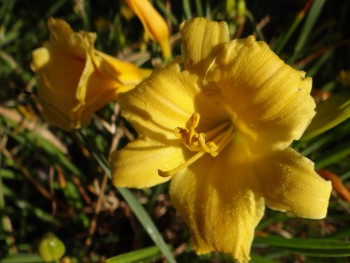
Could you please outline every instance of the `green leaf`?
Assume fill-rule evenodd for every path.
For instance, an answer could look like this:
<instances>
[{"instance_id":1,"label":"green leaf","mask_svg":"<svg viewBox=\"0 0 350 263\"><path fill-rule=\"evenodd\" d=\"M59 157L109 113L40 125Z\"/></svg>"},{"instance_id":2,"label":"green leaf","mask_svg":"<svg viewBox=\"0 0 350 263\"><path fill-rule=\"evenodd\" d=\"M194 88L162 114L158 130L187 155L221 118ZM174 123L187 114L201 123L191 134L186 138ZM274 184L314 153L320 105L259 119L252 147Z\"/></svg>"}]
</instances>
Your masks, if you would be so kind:
<instances>
[{"instance_id":1,"label":"green leaf","mask_svg":"<svg viewBox=\"0 0 350 263\"><path fill-rule=\"evenodd\" d=\"M346 142L334 148L333 148L325 153L323 153L321 158L317 159L315 163L315 167L316 169L320 169L328 166L332 164L336 163L345 158L350 154L350 142Z\"/></svg>"},{"instance_id":2,"label":"green leaf","mask_svg":"<svg viewBox=\"0 0 350 263\"><path fill-rule=\"evenodd\" d=\"M283 49L288 42L291 38L293 34L296 30L302 21L304 20L305 14L308 10L310 3L310 1L308 1L301 11L298 13L296 17L293 21L290 27L287 30L286 29L284 34L280 36L280 38L272 45L272 49L276 51L274 52L278 55L280 55Z\"/></svg>"},{"instance_id":3,"label":"green leaf","mask_svg":"<svg viewBox=\"0 0 350 263\"><path fill-rule=\"evenodd\" d=\"M1 259L1 263L41 263L43 262L39 256L40 255L24 254L18 254L16 255L11 255Z\"/></svg>"},{"instance_id":4,"label":"green leaf","mask_svg":"<svg viewBox=\"0 0 350 263\"><path fill-rule=\"evenodd\" d=\"M156 3L160 10L165 14L164 18L169 19L174 26L178 26L179 22L172 12L168 11L166 6L162 1L158 0L156 0Z\"/></svg>"},{"instance_id":5,"label":"green leaf","mask_svg":"<svg viewBox=\"0 0 350 263\"><path fill-rule=\"evenodd\" d=\"M310 69L307 70L307 76L312 77L321 69L324 65L334 54L333 50L329 50L329 51L323 54ZM301 69L300 66L299 69Z\"/></svg>"},{"instance_id":6,"label":"green leaf","mask_svg":"<svg viewBox=\"0 0 350 263\"><path fill-rule=\"evenodd\" d=\"M28 202L25 198L21 199L23 198L18 197L18 193L9 188L5 185L2 185L2 194L6 197L14 201L17 206L21 209L24 210L29 211L34 214L37 218L45 222L46 222L50 223L54 225L58 225L59 224L59 220L54 216L48 213L35 203Z\"/></svg>"},{"instance_id":7,"label":"green leaf","mask_svg":"<svg viewBox=\"0 0 350 263\"><path fill-rule=\"evenodd\" d=\"M57 1L58 0L54 1L52 5L48 11L46 13L46 17L50 17L55 15L57 12L58 11L66 4L67 0L59 0Z\"/></svg>"},{"instance_id":8,"label":"green leaf","mask_svg":"<svg viewBox=\"0 0 350 263\"><path fill-rule=\"evenodd\" d=\"M3 182L1 172L0 173L0 213L2 213L5 207L5 201L4 197ZM0 166L1 164L1 159L0 161Z\"/></svg>"},{"instance_id":9,"label":"green leaf","mask_svg":"<svg viewBox=\"0 0 350 263\"><path fill-rule=\"evenodd\" d=\"M334 127L344 121L350 117L350 91L344 91L330 97L330 98L325 101L320 103L316 106L316 110L317 114L316 115L309 126L306 130L301 139L302 140L309 139L314 137Z\"/></svg>"},{"instance_id":10,"label":"green leaf","mask_svg":"<svg viewBox=\"0 0 350 263\"><path fill-rule=\"evenodd\" d=\"M262 32L257 25L257 24L253 15L249 10L246 10L245 13L245 15L251 23L252 24L257 35L261 40L266 42L266 40Z\"/></svg>"},{"instance_id":11,"label":"green leaf","mask_svg":"<svg viewBox=\"0 0 350 263\"><path fill-rule=\"evenodd\" d=\"M203 15L202 1L200 0L195 0L196 7L197 13L198 16L202 17Z\"/></svg>"},{"instance_id":12,"label":"green leaf","mask_svg":"<svg viewBox=\"0 0 350 263\"><path fill-rule=\"evenodd\" d=\"M308 14L304 25L302 29L301 33L297 42L291 62L292 63L298 58L308 39L314 26L317 19L321 12L326 0L315 0Z\"/></svg>"},{"instance_id":13,"label":"green leaf","mask_svg":"<svg viewBox=\"0 0 350 263\"><path fill-rule=\"evenodd\" d=\"M277 263L277 262L271 259L261 256L255 255L251 255L251 261L249 262L254 263Z\"/></svg>"},{"instance_id":14,"label":"green leaf","mask_svg":"<svg viewBox=\"0 0 350 263\"><path fill-rule=\"evenodd\" d=\"M124 263L139 262L142 260L148 259L150 258L154 258L160 255L160 251L158 247L154 246L152 247L146 248L131 252L122 254L108 259L107 258L106 263Z\"/></svg>"},{"instance_id":15,"label":"green leaf","mask_svg":"<svg viewBox=\"0 0 350 263\"><path fill-rule=\"evenodd\" d=\"M186 20L190 19L191 17L192 19L192 14L191 5L189 0L184 0L182 1L183 5L183 12Z\"/></svg>"},{"instance_id":16,"label":"green leaf","mask_svg":"<svg viewBox=\"0 0 350 263\"><path fill-rule=\"evenodd\" d=\"M256 237L254 240L253 246L258 247L269 247L280 248L285 249L292 252L296 252L304 255L316 257L343 257L350 256L350 242L340 241L336 240L318 239L313 239L309 238L305 239L299 238L288 239L280 237Z\"/></svg>"},{"instance_id":17,"label":"green leaf","mask_svg":"<svg viewBox=\"0 0 350 263\"><path fill-rule=\"evenodd\" d=\"M14 171L6 169L5 169L2 167L1 166L0 172L0 176L1 178L13 180L16 179L16 175Z\"/></svg>"},{"instance_id":18,"label":"green leaf","mask_svg":"<svg viewBox=\"0 0 350 263\"><path fill-rule=\"evenodd\" d=\"M173 256L158 230L151 219L148 214L143 207L128 188L118 188L118 190L131 208L145 230L167 259L169 263L175 263L176 261Z\"/></svg>"}]
</instances>

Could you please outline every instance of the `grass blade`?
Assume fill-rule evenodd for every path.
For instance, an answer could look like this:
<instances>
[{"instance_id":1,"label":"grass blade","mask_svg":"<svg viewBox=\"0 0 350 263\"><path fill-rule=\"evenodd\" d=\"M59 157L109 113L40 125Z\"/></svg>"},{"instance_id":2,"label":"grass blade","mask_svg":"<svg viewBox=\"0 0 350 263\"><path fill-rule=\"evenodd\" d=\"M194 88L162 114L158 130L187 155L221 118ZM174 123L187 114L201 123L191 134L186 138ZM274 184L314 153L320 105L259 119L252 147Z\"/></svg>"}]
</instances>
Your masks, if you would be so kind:
<instances>
[{"instance_id":1,"label":"grass blade","mask_svg":"<svg viewBox=\"0 0 350 263\"><path fill-rule=\"evenodd\" d=\"M185 0L181 1L183 2L183 9L185 17L186 20L190 19L192 16L192 12L190 2L189 0Z\"/></svg>"},{"instance_id":2,"label":"grass blade","mask_svg":"<svg viewBox=\"0 0 350 263\"><path fill-rule=\"evenodd\" d=\"M156 0L156 3L159 8L165 15L165 17L163 18L169 19L174 26L178 26L179 22L175 16L169 11L167 10L166 6L162 1L158 0Z\"/></svg>"},{"instance_id":3,"label":"grass blade","mask_svg":"<svg viewBox=\"0 0 350 263\"><path fill-rule=\"evenodd\" d=\"M295 31L300 24L303 20L306 13L308 11L313 0L309 0L303 8L298 14L296 18L293 22L289 29L287 30L286 34L284 34L281 40L276 48L275 53L279 55L282 51L285 46L288 42Z\"/></svg>"},{"instance_id":4,"label":"grass blade","mask_svg":"<svg viewBox=\"0 0 350 263\"><path fill-rule=\"evenodd\" d=\"M122 263L139 262L142 260L147 259L151 259L156 257L160 255L160 251L159 248L154 246L155 247L151 247L127 253L122 254L108 259L107 258L106 263Z\"/></svg>"},{"instance_id":5,"label":"grass blade","mask_svg":"<svg viewBox=\"0 0 350 263\"><path fill-rule=\"evenodd\" d=\"M332 50L327 52L322 56L321 56L319 60L307 71L307 76L312 77L321 69L324 65L334 54L334 53ZM301 69L300 67L299 69Z\"/></svg>"},{"instance_id":6,"label":"grass blade","mask_svg":"<svg viewBox=\"0 0 350 263\"><path fill-rule=\"evenodd\" d=\"M196 0L195 3L196 5L197 15L201 17L203 16L203 14L202 1L200 0Z\"/></svg>"},{"instance_id":7,"label":"grass blade","mask_svg":"<svg viewBox=\"0 0 350 263\"><path fill-rule=\"evenodd\" d=\"M304 25L296 45L293 56L292 55L291 63L295 62L295 61L299 56L305 45L309 36L310 36L311 31L313 28L317 19L319 16L326 1L327 0L315 0L311 8Z\"/></svg>"},{"instance_id":8,"label":"grass blade","mask_svg":"<svg viewBox=\"0 0 350 263\"><path fill-rule=\"evenodd\" d=\"M316 160L315 164L315 168L318 169L324 168L341 160L345 158L350 155L350 143L345 143L341 145L332 149L332 150L328 152L323 154L322 158Z\"/></svg>"},{"instance_id":9,"label":"grass blade","mask_svg":"<svg viewBox=\"0 0 350 263\"><path fill-rule=\"evenodd\" d=\"M262 32L258 27L256 22L252 13L247 10L246 9L245 14L246 16L253 26L255 31L257 35L261 40L266 42L266 40Z\"/></svg>"},{"instance_id":10,"label":"grass blade","mask_svg":"<svg viewBox=\"0 0 350 263\"><path fill-rule=\"evenodd\" d=\"M350 256L350 242L340 241L336 240L316 239L306 239L298 238L288 239L280 237L256 237L253 244L260 247L265 246L280 248L306 255L316 257L343 257Z\"/></svg>"},{"instance_id":11,"label":"grass blade","mask_svg":"<svg viewBox=\"0 0 350 263\"><path fill-rule=\"evenodd\" d=\"M251 255L251 262L254 263L277 263L277 262L271 259L266 258L261 256L255 255Z\"/></svg>"},{"instance_id":12,"label":"grass blade","mask_svg":"<svg viewBox=\"0 0 350 263\"><path fill-rule=\"evenodd\" d=\"M16 255L12 255L5 258L1 259L1 263L41 263L43 262L39 255L31 254L18 254Z\"/></svg>"},{"instance_id":13,"label":"grass blade","mask_svg":"<svg viewBox=\"0 0 350 263\"><path fill-rule=\"evenodd\" d=\"M125 188L118 188L118 190L131 208L145 230L154 242L162 252L163 254L170 263L175 263L176 261L173 256L158 230L151 219L148 214L138 201L134 196L129 189Z\"/></svg>"}]
</instances>

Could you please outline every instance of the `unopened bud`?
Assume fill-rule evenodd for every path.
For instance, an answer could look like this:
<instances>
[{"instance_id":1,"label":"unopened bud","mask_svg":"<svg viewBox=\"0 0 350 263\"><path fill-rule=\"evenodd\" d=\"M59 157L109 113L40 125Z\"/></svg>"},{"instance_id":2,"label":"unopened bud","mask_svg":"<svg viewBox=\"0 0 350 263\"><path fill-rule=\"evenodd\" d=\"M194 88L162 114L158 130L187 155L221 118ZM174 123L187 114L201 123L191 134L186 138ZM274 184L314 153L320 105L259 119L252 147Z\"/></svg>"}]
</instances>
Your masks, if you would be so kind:
<instances>
[{"instance_id":1,"label":"unopened bud","mask_svg":"<svg viewBox=\"0 0 350 263\"><path fill-rule=\"evenodd\" d=\"M60 260L59 259L64 255L65 251L65 246L63 243L55 234L51 233L46 233L42 238L39 243L38 251L40 256L44 262L48 262Z\"/></svg>"}]
</instances>

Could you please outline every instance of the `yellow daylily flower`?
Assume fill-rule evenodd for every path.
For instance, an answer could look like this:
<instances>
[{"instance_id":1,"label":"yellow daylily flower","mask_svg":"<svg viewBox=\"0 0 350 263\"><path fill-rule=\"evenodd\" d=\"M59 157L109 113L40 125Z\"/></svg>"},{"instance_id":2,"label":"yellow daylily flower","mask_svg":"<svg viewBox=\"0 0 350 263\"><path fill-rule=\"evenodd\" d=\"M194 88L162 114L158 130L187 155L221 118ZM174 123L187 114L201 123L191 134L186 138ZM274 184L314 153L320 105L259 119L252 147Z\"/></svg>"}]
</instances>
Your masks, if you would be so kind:
<instances>
[{"instance_id":1,"label":"yellow daylily flower","mask_svg":"<svg viewBox=\"0 0 350 263\"><path fill-rule=\"evenodd\" d=\"M73 31L69 25L63 20L50 18L48 24L50 35L50 41L44 46L33 51L32 56L32 62L31 66L38 76L38 95L42 102L43 106L43 116L48 122L65 130L77 128L87 124L94 112L115 99L119 93L128 91L141 81L148 73L142 70L130 63L120 61L106 54L94 49L94 42L96 38L96 34L82 31L78 33Z\"/></svg>"},{"instance_id":2,"label":"yellow daylily flower","mask_svg":"<svg viewBox=\"0 0 350 263\"><path fill-rule=\"evenodd\" d=\"M315 172L313 162L289 147L292 141L300 137L314 115L315 104L310 94L312 80L283 62L271 51L266 43L256 41L253 36L243 39L230 41L226 22L214 22L201 18L196 18L183 23L181 29L184 51L184 67L177 62L155 72L128 94L121 96L120 101L124 117L133 124L139 134L138 139L110 156L113 184L118 187L150 187L171 179L170 198L190 229L194 248L198 254L216 251L228 253L240 262L248 262L250 248L254 235L254 229L262 217L266 206L275 210L291 212L300 217L319 219L326 215L332 185L323 179Z\"/></svg>"},{"instance_id":3,"label":"yellow daylily flower","mask_svg":"<svg viewBox=\"0 0 350 263\"><path fill-rule=\"evenodd\" d=\"M150 38L158 43L161 47L162 53L165 60L168 60L171 56L171 51L169 43L169 30L167 25L165 21L162 17L152 5L148 0L125 0L126 3L137 16L141 21L143 26Z\"/></svg>"}]
</instances>

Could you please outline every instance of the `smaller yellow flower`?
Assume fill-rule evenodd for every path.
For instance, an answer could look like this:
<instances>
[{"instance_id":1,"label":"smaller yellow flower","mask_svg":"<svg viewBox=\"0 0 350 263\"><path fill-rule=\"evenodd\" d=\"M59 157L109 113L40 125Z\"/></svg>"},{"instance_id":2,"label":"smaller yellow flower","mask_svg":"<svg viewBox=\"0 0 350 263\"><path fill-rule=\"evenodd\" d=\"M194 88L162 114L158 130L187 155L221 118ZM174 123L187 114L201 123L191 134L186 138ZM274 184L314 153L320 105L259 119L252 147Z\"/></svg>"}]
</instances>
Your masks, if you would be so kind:
<instances>
[{"instance_id":1,"label":"smaller yellow flower","mask_svg":"<svg viewBox=\"0 0 350 263\"><path fill-rule=\"evenodd\" d=\"M50 123L65 130L77 128L87 124L94 112L115 99L119 93L128 91L141 81L148 73L142 70L130 63L120 61L108 55L94 49L94 42L96 38L96 34L82 31L78 33L73 31L69 25L63 20L50 18L48 22L50 34L50 41L44 46L33 51L32 56L32 62L31 66L38 76L38 95L43 105L43 116Z\"/></svg>"},{"instance_id":2,"label":"smaller yellow flower","mask_svg":"<svg viewBox=\"0 0 350 263\"><path fill-rule=\"evenodd\" d=\"M164 59L168 60L171 56L171 52L169 44L169 30L167 25L165 21L162 17L154 8L151 3L147 0L124 0L128 5L135 13L141 21L144 27L150 38L160 44L162 51Z\"/></svg>"}]
</instances>

